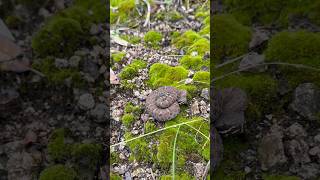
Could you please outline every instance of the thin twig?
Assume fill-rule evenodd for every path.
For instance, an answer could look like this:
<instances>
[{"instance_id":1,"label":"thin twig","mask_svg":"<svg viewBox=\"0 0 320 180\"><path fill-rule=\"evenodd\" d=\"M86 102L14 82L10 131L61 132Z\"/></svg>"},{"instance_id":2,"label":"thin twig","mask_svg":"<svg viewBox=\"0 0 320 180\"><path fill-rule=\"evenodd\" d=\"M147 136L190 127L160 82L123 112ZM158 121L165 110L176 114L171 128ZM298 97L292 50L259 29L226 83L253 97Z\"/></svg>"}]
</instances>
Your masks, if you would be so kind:
<instances>
[{"instance_id":1,"label":"thin twig","mask_svg":"<svg viewBox=\"0 0 320 180\"><path fill-rule=\"evenodd\" d=\"M233 59L227 61L223 63L216 66L215 65L215 69L217 69L224 66L239 60L246 56L247 55L249 54L247 53L248 54L244 54L242 55Z\"/></svg>"},{"instance_id":2,"label":"thin twig","mask_svg":"<svg viewBox=\"0 0 320 180\"><path fill-rule=\"evenodd\" d=\"M230 76L237 73L250 69L254 67L262 66L267 65L279 65L290 66L298 68L302 68L320 72L320 69L304 65L300 64L280 63L282 62L273 62L271 63L263 63L255 65L250 66L243 68L237 70L226 74L212 79L211 82L212 83L218 80L223 79L226 77Z\"/></svg>"},{"instance_id":3,"label":"thin twig","mask_svg":"<svg viewBox=\"0 0 320 180\"><path fill-rule=\"evenodd\" d=\"M144 25L142 26L147 27L148 26L149 28L150 23L150 19L151 7L149 2L147 1L149 0L143 0L147 5L147 13Z\"/></svg>"},{"instance_id":4,"label":"thin twig","mask_svg":"<svg viewBox=\"0 0 320 180\"><path fill-rule=\"evenodd\" d=\"M202 180L206 180L207 175L209 171L210 165L210 159L207 164L204 172L202 178Z\"/></svg>"},{"instance_id":5,"label":"thin twig","mask_svg":"<svg viewBox=\"0 0 320 180\"><path fill-rule=\"evenodd\" d=\"M178 127L175 137L173 146L172 161L172 180L175 180L175 171L176 155L176 145L178 137L178 136L180 129L181 125L179 126Z\"/></svg>"}]
</instances>

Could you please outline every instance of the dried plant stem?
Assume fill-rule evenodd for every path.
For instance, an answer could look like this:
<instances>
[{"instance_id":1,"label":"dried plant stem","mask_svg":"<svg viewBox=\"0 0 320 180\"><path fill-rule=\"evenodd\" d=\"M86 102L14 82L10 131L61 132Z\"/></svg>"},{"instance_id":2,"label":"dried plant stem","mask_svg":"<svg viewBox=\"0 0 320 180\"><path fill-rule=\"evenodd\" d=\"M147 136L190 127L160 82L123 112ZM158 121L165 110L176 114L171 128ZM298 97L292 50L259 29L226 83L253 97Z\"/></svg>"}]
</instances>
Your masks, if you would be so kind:
<instances>
[{"instance_id":1,"label":"dried plant stem","mask_svg":"<svg viewBox=\"0 0 320 180\"><path fill-rule=\"evenodd\" d=\"M172 162L172 180L175 180L175 176L176 160L176 146L177 140L181 125L179 126L178 127L175 137L173 147Z\"/></svg>"}]
</instances>

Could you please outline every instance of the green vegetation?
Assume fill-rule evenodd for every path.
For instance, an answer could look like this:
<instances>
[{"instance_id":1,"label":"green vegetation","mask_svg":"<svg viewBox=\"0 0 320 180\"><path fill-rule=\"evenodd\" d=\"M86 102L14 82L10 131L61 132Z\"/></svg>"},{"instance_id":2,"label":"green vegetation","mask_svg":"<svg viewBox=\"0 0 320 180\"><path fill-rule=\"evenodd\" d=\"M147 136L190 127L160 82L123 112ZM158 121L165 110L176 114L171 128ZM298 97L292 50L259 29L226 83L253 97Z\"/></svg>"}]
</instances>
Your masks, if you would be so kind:
<instances>
[{"instance_id":1,"label":"green vegetation","mask_svg":"<svg viewBox=\"0 0 320 180\"><path fill-rule=\"evenodd\" d=\"M123 52L119 52L115 53L112 53L111 58L112 56L112 58L115 63L119 63L123 58L126 54Z\"/></svg>"},{"instance_id":2,"label":"green vegetation","mask_svg":"<svg viewBox=\"0 0 320 180\"><path fill-rule=\"evenodd\" d=\"M132 63L128 65L124 68L122 70L119 75L120 78L123 79L131 79L138 74L139 70L140 69L141 69L145 68L147 64L142 60L141 60L135 59L137 60L133 60Z\"/></svg>"},{"instance_id":3,"label":"green vegetation","mask_svg":"<svg viewBox=\"0 0 320 180\"><path fill-rule=\"evenodd\" d=\"M122 176L116 175L118 174L111 173L110 176L110 180L124 180L120 177Z\"/></svg>"},{"instance_id":4,"label":"green vegetation","mask_svg":"<svg viewBox=\"0 0 320 180\"><path fill-rule=\"evenodd\" d=\"M48 81L56 85L59 84L63 84L64 82L67 78L71 78L72 85L76 87L82 87L85 83L85 82L77 68L61 68L63 69L57 68L54 64L54 59L50 57L45 58L40 60L42 61L36 62L31 66L35 69L38 70L44 74L45 74Z\"/></svg>"},{"instance_id":5,"label":"green vegetation","mask_svg":"<svg viewBox=\"0 0 320 180\"><path fill-rule=\"evenodd\" d=\"M126 104L125 109L124 108L125 113L131 113L136 116L139 116L142 112L142 110L140 106L135 106L130 102Z\"/></svg>"},{"instance_id":6,"label":"green vegetation","mask_svg":"<svg viewBox=\"0 0 320 180\"><path fill-rule=\"evenodd\" d=\"M195 180L195 178L192 178L189 174L185 173L183 173L179 175L175 175L175 179L180 180ZM174 179L172 177L172 175L163 175L165 176L161 176L160 180L170 180Z\"/></svg>"},{"instance_id":7,"label":"green vegetation","mask_svg":"<svg viewBox=\"0 0 320 180\"><path fill-rule=\"evenodd\" d=\"M128 18L133 16L136 14L134 10L135 10L135 1L133 0L111 0L110 2L110 6L118 9L110 9L110 23L113 24L117 22L115 21L124 22L128 19Z\"/></svg>"},{"instance_id":8,"label":"green vegetation","mask_svg":"<svg viewBox=\"0 0 320 180\"><path fill-rule=\"evenodd\" d=\"M209 40L205 38L200 38L202 39L199 39L192 44L188 49L187 53L190 54L193 52L197 52L198 55L202 56L206 53L209 53L210 51L210 44Z\"/></svg>"},{"instance_id":9,"label":"green vegetation","mask_svg":"<svg viewBox=\"0 0 320 180\"><path fill-rule=\"evenodd\" d=\"M147 45L151 45L149 46L156 48L157 46L158 48L162 40L162 36L161 33L151 30L149 31L145 34L144 39L145 43L147 43Z\"/></svg>"},{"instance_id":10,"label":"green vegetation","mask_svg":"<svg viewBox=\"0 0 320 180\"><path fill-rule=\"evenodd\" d=\"M144 130L145 128L145 133L147 133L155 131L157 128L155 124L153 122L147 121L145 124Z\"/></svg>"},{"instance_id":11,"label":"green vegetation","mask_svg":"<svg viewBox=\"0 0 320 180\"><path fill-rule=\"evenodd\" d=\"M48 151L48 153L51 159L55 161L62 162L68 159L70 156L72 146L65 141L66 131L65 129L56 129L52 134L49 140L48 147L47 145Z\"/></svg>"},{"instance_id":12,"label":"green vegetation","mask_svg":"<svg viewBox=\"0 0 320 180\"><path fill-rule=\"evenodd\" d=\"M149 74L150 78L150 83L154 88L167 85L171 85L175 82L181 81L182 79L186 79L188 75L188 72L184 67L180 66L172 67L165 64L158 63L154 63L150 68Z\"/></svg>"},{"instance_id":13,"label":"green vegetation","mask_svg":"<svg viewBox=\"0 0 320 180\"><path fill-rule=\"evenodd\" d=\"M120 35L121 38L127 41L132 44L137 44L141 42L141 38L137 36L131 35Z\"/></svg>"},{"instance_id":14,"label":"green vegetation","mask_svg":"<svg viewBox=\"0 0 320 180\"><path fill-rule=\"evenodd\" d=\"M131 124L133 123L135 119L133 114L125 114L123 115L121 120L124 125L128 128L130 128Z\"/></svg>"},{"instance_id":15,"label":"green vegetation","mask_svg":"<svg viewBox=\"0 0 320 180\"><path fill-rule=\"evenodd\" d=\"M75 161L77 165L77 166L86 167L86 169L88 169L95 170L96 166L100 160L101 159L101 155L102 149L101 145L95 144L76 144L74 145L73 145L71 154Z\"/></svg>"},{"instance_id":16,"label":"green vegetation","mask_svg":"<svg viewBox=\"0 0 320 180\"><path fill-rule=\"evenodd\" d=\"M63 165L55 165L48 168L47 168L41 172L39 180L76 180L77 176L76 172L73 169Z\"/></svg>"},{"instance_id":17,"label":"green vegetation","mask_svg":"<svg viewBox=\"0 0 320 180\"><path fill-rule=\"evenodd\" d=\"M271 39L265 52L267 61L272 62L276 62L296 64L300 64L308 66L315 68L320 68L320 34L304 31L299 31L297 32L281 32L277 34ZM293 67L289 67L281 66L281 69L285 74L291 86L295 87L299 84L305 82L313 82L319 85L320 83L319 77L320 73L312 70L301 69Z\"/></svg>"},{"instance_id":18,"label":"green vegetation","mask_svg":"<svg viewBox=\"0 0 320 180\"><path fill-rule=\"evenodd\" d=\"M43 57L51 55L58 57L63 57L72 55L73 53L81 42L83 37L83 31L81 27L80 23L72 19L58 17L54 18L47 24L36 34L32 40L32 48L39 56Z\"/></svg>"},{"instance_id":19,"label":"green vegetation","mask_svg":"<svg viewBox=\"0 0 320 180\"><path fill-rule=\"evenodd\" d=\"M203 87L209 87L210 83L210 72L204 71L199 71L195 73L193 77L193 81L198 82L200 82L200 86Z\"/></svg>"},{"instance_id":20,"label":"green vegetation","mask_svg":"<svg viewBox=\"0 0 320 180\"><path fill-rule=\"evenodd\" d=\"M132 124L135 120L139 119L140 116L142 112L142 110L140 106L135 106L130 102L128 103L127 103L124 110L125 114L123 115L121 120L124 125L126 128L130 128Z\"/></svg>"},{"instance_id":21,"label":"green vegetation","mask_svg":"<svg viewBox=\"0 0 320 180\"><path fill-rule=\"evenodd\" d=\"M213 57L215 63L219 63L223 61L221 60L226 57L233 58L231 57L236 57L243 54L247 52L250 40L251 40L251 32L249 28L241 24L231 15L226 14L217 15L213 16L213 21L216 23L213 23L213 31L212 33L213 37L212 41L214 42L213 45L214 52Z\"/></svg>"},{"instance_id":22,"label":"green vegetation","mask_svg":"<svg viewBox=\"0 0 320 180\"><path fill-rule=\"evenodd\" d=\"M189 30L185 32L180 36L173 39L173 43L177 48L181 49L181 48L190 46L198 40L201 39L201 36L197 33L191 30Z\"/></svg>"},{"instance_id":23,"label":"green vegetation","mask_svg":"<svg viewBox=\"0 0 320 180\"><path fill-rule=\"evenodd\" d=\"M196 56L187 55L183 56L180 60L180 64L187 69L198 70L200 70L204 64L201 56Z\"/></svg>"},{"instance_id":24,"label":"green vegetation","mask_svg":"<svg viewBox=\"0 0 320 180\"><path fill-rule=\"evenodd\" d=\"M170 21L176 22L177 21L183 18L183 17L179 12L175 11L170 11L168 14Z\"/></svg>"}]
</instances>

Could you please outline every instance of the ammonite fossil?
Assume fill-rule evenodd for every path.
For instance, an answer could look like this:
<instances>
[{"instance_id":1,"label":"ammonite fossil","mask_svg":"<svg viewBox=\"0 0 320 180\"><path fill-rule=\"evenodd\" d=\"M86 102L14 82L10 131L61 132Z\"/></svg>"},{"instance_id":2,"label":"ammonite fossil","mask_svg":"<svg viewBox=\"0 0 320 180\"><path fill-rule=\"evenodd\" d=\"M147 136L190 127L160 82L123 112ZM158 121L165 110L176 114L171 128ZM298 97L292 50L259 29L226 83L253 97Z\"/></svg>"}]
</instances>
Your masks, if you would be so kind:
<instances>
[{"instance_id":1,"label":"ammonite fossil","mask_svg":"<svg viewBox=\"0 0 320 180\"><path fill-rule=\"evenodd\" d=\"M154 91L150 93L146 100L146 108L150 115L155 119L159 121L165 121L170 120L174 118L179 114L180 110L179 102L180 103L186 103L186 96L187 92L183 90L179 90L173 87L169 86L163 86L165 87L161 87Z\"/></svg>"}]
</instances>

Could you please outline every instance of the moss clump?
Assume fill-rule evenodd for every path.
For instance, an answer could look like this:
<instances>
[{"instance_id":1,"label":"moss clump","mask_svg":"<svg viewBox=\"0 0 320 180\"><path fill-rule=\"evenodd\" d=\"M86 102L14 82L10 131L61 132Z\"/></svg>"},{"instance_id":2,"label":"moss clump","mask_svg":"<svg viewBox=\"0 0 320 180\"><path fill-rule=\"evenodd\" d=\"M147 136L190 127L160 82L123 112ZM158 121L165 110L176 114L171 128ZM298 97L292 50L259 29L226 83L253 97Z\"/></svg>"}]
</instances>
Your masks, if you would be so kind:
<instances>
[{"instance_id":1,"label":"moss clump","mask_svg":"<svg viewBox=\"0 0 320 180\"><path fill-rule=\"evenodd\" d=\"M101 145L95 144L75 144L73 146L71 154L75 161L77 165L78 166L87 169L95 170L100 159L101 159L101 155L102 149Z\"/></svg>"},{"instance_id":2,"label":"moss clump","mask_svg":"<svg viewBox=\"0 0 320 180\"><path fill-rule=\"evenodd\" d=\"M197 132L194 129L182 126L181 125L178 137L176 147L176 155L177 161L176 168L177 172L182 171L180 172L185 172L184 167L185 169L185 163L188 158L190 154L197 154L201 155L203 150L202 148L205 144L209 142L209 140L202 136L197 136ZM168 129L161 134L159 140L159 144L157 147L158 152L157 153L157 157L160 167L164 169L168 169L172 162L173 142L175 138L176 132L177 129ZM182 115L178 115L173 121L167 122L165 126L170 126L178 123L195 120L199 120L198 122L190 123L190 125L205 134L209 134L209 124L200 120L203 119L199 117L195 117L190 120L185 118L184 119ZM209 144L204 148L208 148L207 151L209 151ZM195 135L197 139L195 141Z\"/></svg>"},{"instance_id":3,"label":"moss clump","mask_svg":"<svg viewBox=\"0 0 320 180\"><path fill-rule=\"evenodd\" d=\"M32 40L32 45L31 45L33 49L40 57L44 57L52 55L58 57L63 57L72 55L77 48L81 42L83 38L83 31L80 24L76 21L72 19L58 17L53 19L36 33Z\"/></svg>"},{"instance_id":4,"label":"moss clump","mask_svg":"<svg viewBox=\"0 0 320 180\"><path fill-rule=\"evenodd\" d=\"M147 121L145 124L144 130L145 128L145 133L147 133L155 131L157 128L155 124L151 122Z\"/></svg>"},{"instance_id":5,"label":"moss clump","mask_svg":"<svg viewBox=\"0 0 320 180\"><path fill-rule=\"evenodd\" d=\"M130 102L126 104L125 109L124 108L125 113L132 113L133 115L137 117L140 116L141 112L142 114L142 110L140 106L135 106Z\"/></svg>"},{"instance_id":6,"label":"moss clump","mask_svg":"<svg viewBox=\"0 0 320 180\"><path fill-rule=\"evenodd\" d=\"M206 71L199 71L195 73L193 77L193 81L198 82L199 82L199 84L203 87L209 87L210 83L210 73Z\"/></svg>"},{"instance_id":7,"label":"moss clump","mask_svg":"<svg viewBox=\"0 0 320 180\"><path fill-rule=\"evenodd\" d=\"M300 64L313 67L314 68L320 68L320 33L315 33L303 31L299 31L297 32L281 32L275 35L269 42L268 47L265 53L267 61L272 62L279 62L295 64ZM313 82L320 85L319 77L320 73L315 71L303 69L292 67L281 66L281 70L285 73L290 84L294 87L301 83L306 82Z\"/></svg>"},{"instance_id":8,"label":"moss clump","mask_svg":"<svg viewBox=\"0 0 320 180\"><path fill-rule=\"evenodd\" d=\"M201 34L199 35L210 35L210 25L207 25L205 26L201 29L199 33Z\"/></svg>"},{"instance_id":9,"label":"moss clump","mask_svg":"<svg viewBox=\"0 0 320 180\"><path fill-rule=\"evenodd\" d=\"M133 141L127 143L127 144L130 149L131 154L129 160L132 161L137 160L135 161L143 162L147 162L149 163L155 161L155 145L152 145L150 148L149 141L147 138L143 139L144 138L140 138ZM131 134L127 132L125 135L125 139L127 140L133 138L132 134Z\"/></svg>"},{"instance_id":10,"label":"moss clump","mask_svg":"<svg viewBox=\"0 0 320 180\"><path fill-rule=\"evenodd\" d=\"M77 176L76 172L73 169L63 165L55 165L48 168L47 168L41 172L39 180L76 180Z\"/></svg>"},{"instance_id":11,"label":"moss clump","mask_svg":"<svg viewBox=\"0 0 320 180\"><path fill-rule=\"evenodd\" d=\"M41 61L37 62L36 62L31 66L35 69L38 70L44 74L45 74L48 81L56 85L57 84L62 84L67 78L71 78L72 82L72 85L76 87L82 87L85 83L85 82L82 78L81 74L79 73L78 69L74 68L68 68L60 69L56 67L55 67L53 58L47 57L49 58L42 59Z\"/></svg>"},{"instance_id":12,"label":"moss clump","mask_svg":"<svg viewBox=\"0 0 320 180\"><path fill-rule=\"evenodd\" d=\"M126 54L123 52L116 52L118 53L113 53L111 56L113 60L115 63L119 63L123 58Z\"/></svg>"},{"instance_id":13,"label":"moss clump","mask_svg":"<svg viewBox=\"0 0 320 180\"><path fill-rule=\"evenodd\" d=\"M188 52L187 53L191 54L193 52L197 52L198 55L203 56L204 54L209 52L210 50L210 44L209 40L205 38L201 38L196 41L188 48Z\"/></svg>"},{"instance_id":14,"label":"moss clump","mask_svg":"<svg viewBox=\"0 0 320 180\"><path fill-rule=\"evenodd\" d=\"M145 34L144 39L145 43L147 43L147 44L152 46L153 47L158 47L160 45L162 38L162 37L161 33L151 30L152 31L149 31Z\"/></svg>"},{"instance_id":15,"label":"moss clump","mask_svg":"<svg viewBox=\"0 0 320 180\"><path fill-rule=\"evenodd\" d=\"M117 7L117 9L111 9L110 12L110 23L113 24L119 20L120 23L125 22L128 18L129 17L133 17L135 14L135 0L111 0L110 2L110 6L113 7Z\"/></svg>"},{"instance_id":16,"label":"moss clump","mask_svg":"<svg viewBox=\"0 0 320 180\"><path fill-rule=\"evenodd\" d=\"M223 58L228 57L236 57L243 54L247 52L250 40L251 40L251 32L249 28L239 23L233 16L226 14L217 15L213 16L213 29L212 36L213 34L213 53L214 51L213 58L214 62L219 63L221 62Z\"/></svg>"},{"instance_id":17,"label":"moss clump","mask_svg":"<svg viewBox=\"0 0 320 180\"><path fill-rule=\"evenodd\" d=\"M255 109L249 109L249 111L254 112L261 112L253 116L251 113L251 117L246 117L249 119L254 119L259 118L259 114L267 112L271 110L270 108L278 108L275 106L270 106L270 104L274 104L277 98L277 82L268 75L264 74L250 74L246 75L236 75L230 76L216 82L216 88L220 89L225 88L232 87L236 87L240 88L246 92L249 97L250 104L252 103L250 107Z\"/></svg>"},{"instance_id":18,"label":"moss clump","mask_svg":"<svg viewBox=\"0 0 320 180\"><path fill-rule=\"evenodd\" d=\"M149 75L150 79L149 81L152 87L156 88L157 87L167 85L171 85L176 82L183 80L181 79L186 79L188 75L188 72L184 67L180 66L172 67L165 64L158 63L154 63L150 68Z\"/></svg>"},{"instance_id":19,"label":"moss clump","mask_svg":"<svg viewBox=\"0 0 320 180\"><path fill-rule=\"evenodd\" d=\"M270 175L264 174L263 177L264 180L300 180L300 178L295 176L278 175Z\"/></svg>"},{"instance_id":20,"label":"moss clump","mask_svg":"<svg viewBox=\"0 0 320 180\"><path fill-rule=\"evenodd\" d=\"M135 118L133 114L125 114L123 115L121 120L124 125L128 128L130 128L132 123L134 122Z\"/></svg>"},{"instance_id":21,"label":"moss clump","mask_svg":"<svg viewBox=\"0 0 320 180\"><path fill-rule=\"evenodd\" d=\"M131 80L122 80L120 86L120 87L124 89L131 90L137 88L136 84L135 84L131 82L129 81Z\"/></svg>"},{"instance_id":22,"label":"moss clump","mask_svg":"<svg viewBox=\"0 0 320 180\"><path fill-rule=\"evenodd\" d=\"M175 22L183 18L183 17L179 12L175 11L170 11L168 15L170 20L171 21Z\"/></svg>"},{"instance_id":23,"label":"moss clump","mask_svg":"<svg viewBox=\"0 0 320 180\"><path fill-rule=\"evenodd\" d=\"M181 65L187 69L198 70L200 70L201 69L203 65L203 61L201 56L196 56L186 55L184 56L179 60Z\"/></svg>"},{"instance_id":24,"label":"moss clump","mask_svg":"<svg viewBox=\"0 0 320 180\"><path fill-rule=\"evenodd\" d=\"M201 39L201 36L197 33L191 30L189 30L185 32L180 36L178 37L173 39L173 44L178 48L182 48L186 46L190 46L198 40Z\"/></svg>"},{"instance_id":25,"label":"moss clump","mask_svg":"<svg viewBox=\"0 0 320 180\"><path fill-rule=\"evenodd\" d=\"M192 178L189 174L185 173L181 173L183 174L175 175L175 179L180 180L195 180L195 178ZM171 180L173 179L172 175L163 175L165 176L161 176L160 180Z\"/></svg>"},{"instance_id":26,"label":"moss clump","mask_svg":"<svg viewBox=\"0 0 320 180\"><path fill-rule=\"evenodd\" d=\"M86 16L88 16L90 24L93 23L101 23L106 21L107 20L107 16L106 5L103 1L99 0L89 0L91 1L85 0L75 0L74 6L77 7L81 8L86 12Z\"/></svg>"},{"instance_id":27,"label":"moss clump","mask_svg":"<svg viewBox=\"0 0 320 180\"><path fill-rule=\"evenodd\" d=\"M132 44L137 44L141 42L141 38L137 36L131 35L120 35L121 38L127 41Z\"/></svg>"},{"instance_id":28,"label":"moss clump","mask_svg":"<svg viewBox=\"0 0 320 180\"><path fill-rule=\"evenodd\" d=\"M123 180L121 176L117 175L118 174L111 173L110 176L110 180Z\"/></svg>"},{"instance_id":29,"label":"moss clump","mask_svg":"<svg viewBox=\"0 0 320 180\"><path fill-rule=\"evenodd\" d=\"M47 145L49 157L53 159L52 160L60 162L64 161L70 157L71 149L71 144L69 144L65 141L66 131L65 129L56 129L52 134L49 140L48 147Z\"/></svg>"},{"instance_id":30,"label":"moss clump","mask_svg":"<svg viewBox=\"0 0 320 180\"><path fill-rule=\"evenodd\" d=\"M138 59L134 60L133 61L133 62L125 67L126 68L123 68L119 75L120 78L123 79L131 79L138 74L139 70L140 69L141 69L145 68L147 64L145 64L147 63L141 60L136 60Z\"/></svg>"}]
</instances>

